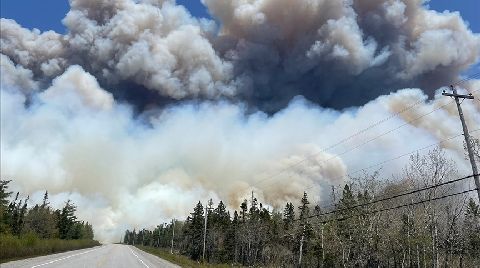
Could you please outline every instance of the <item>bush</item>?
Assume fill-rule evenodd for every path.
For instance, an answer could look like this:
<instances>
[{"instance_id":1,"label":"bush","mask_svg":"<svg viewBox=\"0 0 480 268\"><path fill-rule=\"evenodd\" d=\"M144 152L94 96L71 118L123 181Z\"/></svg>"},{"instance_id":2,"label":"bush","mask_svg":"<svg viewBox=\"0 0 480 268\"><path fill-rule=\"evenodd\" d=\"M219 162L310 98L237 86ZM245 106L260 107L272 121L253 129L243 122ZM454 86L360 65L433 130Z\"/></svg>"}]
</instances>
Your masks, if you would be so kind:
<instances>
[{"instance_id":1,"label":"bush","mask_svg":"<svg viewBox=\"0 0 480 268\"><path fill-rule=\"evenodd\" d=\"M159 257L170 262L178 265L182 267L191 268L224 268L239 267L241 266L236 266L229 264L216 264L202 263L192 260L186 256L175 254L171 254L169 249L156 248L152 247L135 245L137 248L151 254Z\"/></svg>"},{"instance_id":2,"label":"bush","mask_svg":"<svg viewBox=\"0 0 480 268\"><path fill-rule=\"evenodd\" d=\"M23 258L56 253L92 247L100 245L99 241L85 239L75 240L45 239L40 239L33 233L29 233L18 237L11 235L0 235L0 263L12 259Z\"/></svg>"}]
</instances>

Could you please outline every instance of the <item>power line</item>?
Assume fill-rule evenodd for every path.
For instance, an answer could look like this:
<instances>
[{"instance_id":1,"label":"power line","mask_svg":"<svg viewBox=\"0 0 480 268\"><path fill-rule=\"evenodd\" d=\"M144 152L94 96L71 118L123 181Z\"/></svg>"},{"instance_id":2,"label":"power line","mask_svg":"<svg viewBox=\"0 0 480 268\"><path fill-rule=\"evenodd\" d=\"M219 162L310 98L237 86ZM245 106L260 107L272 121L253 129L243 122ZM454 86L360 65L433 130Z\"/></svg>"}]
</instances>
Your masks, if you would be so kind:
<instances>
[{"instance_id":1,"label":"power line","mask_svg":"<svg viewBox=\"0 0 480 268\"><path fill-rule=\"evenodd\" d=\"M423 100L419 100L413 104L389 116L378 121L355 133L339 141L334 144L323 149L300 160L295 163L288 166L275 173L260 180L252 184L250 187L251 188L271 179L279 175L292 168L297 166L311 158L319 154L336 147L341 144L385 122L413 108L423 102ZM395 128L385 132L367 141L341 153L341 154L333 156L325 160L321 163L327 162L337 157L345 154L358 148L399 129L432 113L450 104L453 100L449 102L436 108L429 112L407 122ZM477 73L455 82L456 85L463 83L475 77L480 74L478 71ZM480 88L471 92L469 93L477 92Z\"/></svg>"},{"instance_id":2,"label":"power line","mask_svg":"<svg viewBox=\"0 0 480 268\"><path fill-rule=\"evenodd\" d=\"M376 210L349 216L340 218L341 219L334 219L322 221L321 223L325 223L333 221L341 221L354 217L377 213L382 212L388 211L401 208L404 207L412 206L428 202L430 202L450 197L463 194L474 191L478 190L476 188L474 189L466 190L464 191L451 194L438 197L419 201L417 202L410 203L388 208ZM307 217L308 218L318 217L316 216L318 215L314 215Z\"/></svg>"},{"instance_id":3,"label":"power line","mask_svg":"<svg viewBox=\"0 0 480 268\"><path fill-rule=\"evenodd\" d=\"M391 133L420 119L435 112L436 111L450 104L454 100L440 106L425 114L421 115L402 124L394 128L380 134L374 137L343 152L339 154L332 156L327 159L321 161L320 163L326 163L333 159L346 154L365 145L386 135ZM252 185L257 185L271 179L275 176L280 174L291 168L296 166L304 162L314 156L324 151L322 149L320 152L310 155L310 156L299 161L295 164L288 167L282 170L274 175L260 181Z\"/></svg>"},{"instance_id":4,"label":"power line","mask_svg":"<svg viewBox=\"0 0 480 268\"><path fill-rule=\"evenodd\" d=\"M432 185L419 189L395 195L390 197L384 198L361 204L345 208L335 210L327 212L308 216L306 219L314 218L318 217L325 216L339 212L348 211L357 208L367 206L378 203L409 195L432 189L440 187L446 185L458 182L466 179L471 178L478 174L474 174L449 181ZM406 204L399 205L394 207L387 208L370 211L349 216L338 219L333 219L329 220L321 221L321 223L325 223L333 221L342 221L354 217L383 212L424 203L438 200L462 194L478 190L475 188L455 193L433 198L428 199ZM296 219L292 221L298 221L301 219ZM212 230L212 228L209 228L205 230Z\"/></svg>"},{"instance_id":5,"label":"power line","mask_svg":"<svg viewBox=\"0 0 480 268\"><path fill-rule=\"evenodd\" d=\"M446 106L451 103L447 103L447 104L442 105L425 114L424 114L406 122L405 123L387 131L380 134L352 148L345 151L326 160L326 162L327 162L332 159L345 154L371 142L375 140L393 132L403 127L411 124L411 123L416 121L426 116L431 114L436 111Z\"/></svg>"},{"instance_id":6,"label":"power line","mask_svg":"<svg viewBox=\"0 0 480 268\"><path fill-rule=\"evenodd\" d=\"M454 85L458 85L466 82L470 80L475 79L480 77L480 71L475 73L474 73L468 76L453 83L451 84Z\"/></svg>"},{"instance_id":7,"label":"power line","mask_svg":"<svg viewBox=\"0 0 480 268\"><path fill-rule=\"evenodd\" d=\"M285 168L274 174L254 183L252 186L260 184L292 168L325 151L333 148L368 130L397 116L411 109L424 101L421 100L408 107L401 110L401 111L391 115L373 124L366 128L361 130L350 136L316 153L312 154L297 162ZM452 100L442 105L437 107L431 111L425 114L419 116L411 120L405 122L404 124L400 125L393 129L387 131L377 136L339 154L322 161L322 163L327 162L337 157L345 154L371 142L386 135L412 123L424 117L433 113L438 110L443 108L447 106L454 101ZM473 91L474 92L480 90L480 89Z\"/></svg>"},{"instance_id":8,"label":"power line","mask_svg":"<svg viewBox=\"0 0 480 268\"><path fill-rule=\"evenodd\" d=\"M400 158L411 155L416 152L420 151L425 150L434 146L440 145L442 143L462 136L464 134L463 133L453 136L420 148L418 148L414 150L383 161L377 163L363 168L358 169L345 175L346 176L350 176L364 170L370 169L377 166L380 166L389 162L400 159ZM317 187L321 186L317 184L306 188L304 189L307 190ZM344 175L340 176L338 176L333 178L333 180L339 179L344 177ZM479 131L480 131L480 128L472 131L470 132L473 133Z\"/></svg>"},{"instance_id":9,"label":"power line","mask_svg":"<svg viewBox=\"0 0 480 268\"><path fill-rule=\"evenodd\" d=\"M375 140L395 131L416 121L424 117L433 113L438 110L443 108L454 102L453 100L452 100L442 105L437 107L431 111L425 114L419 116L413 119L408 121L403 124L396 127L380 134L380 135L373 137L373 138L355 146L339 154L333 156L325 160L321 161L321 163L326 163L333 159L346 154L367 144ZM324 151L325 150L323 150L311 155L288 167L282 170L273 176L271 176L252 185L257 185L267 180L271 179L275 176L280 174L293 167L299 164ZM472 93L480 90L480 88L476 90L472 91ZM407 110L409 109L404 109L401 113ZM413 105L408 107L413 107ZM479 129L475 130L476 131ZM464 134L459 134L462 135Z\"/></svg>"},{"instance_id":10,"label":"power line","mask_svg":"<svg viewBox=\"0 0 480 268\"><path fill-rule=\"evenodd\" d=\"M397 198L413 194L427 190L450 184L470 178L475 177L473 176L478 174L473 174L475 175L471 175L464 177L445 182L432 185L418 189L406 192L385 198L375 200L370 202L364 203L349 207L330 211L310 216L308 218L324 216L339 212L351 210L357 208L366 206L374 204L381 202L383 202ZM433 200L435 199L430 199Z\"/></svg>"},{"instance_id":11,"label":"power line","mask_svg":"<svg viewBox=\"0 0 480 268\"><path fill-rule=\"evenodd\" d=\"M335 212L349 210L356 208L365 206L378 203L409 195L436 188L442 186L450 184L470 178L474 176L475 175L472 175L468 176L441 183L428 186L423 188L410 191L399 194L385 198L380 199L369 202L342 209L337 210L330 212L323 213L323 215L327 215Z\"/></svg>"},{"instance_id":12,"label":"power line","mask_svg":"<svg viewBox=\"0 0 480 268\"><path fill-rule=\"evenodd\" d=\"M299 161L283 169L278 172L259 181L252 185L257 185L278 175L283 173L291 168L296 166L321 153L325 152L334 148L341 144L346 142L359 135L397 116L413 108L423 102L423 100L419 100L413 104L389 116L382 119L351 135L347 137L340 140L332 145L329 146L322 149L318 152L310 155Z\"/></svg>"},{"instance_id":13,"label":"power line","mask_svg":"<svg viewBox=\"0 0 480 268\"><path fill-rule=\"evenodd\" d=\"M363 168L358 169L345 175L334 177L333 180L340 179L344 177L350 177L354 174L358 173L358 172L370 169L374 167L380 166L393 161L399 159L403 157L412 155L417 152L439 145L444 142L460 137L464 134L462 133L457 135L444 139L432 144L416 149L407 153L402 154L398 156L391 158ZM311 186L304 189L304 191L310 190L310 189L322 186L323 185L317 184ZM327 209L335 206L333 205L328 205L320 207L323 209ZM476 129L472 131L470 132L472 133L479 131L480 131L480 129ZM330 185L328 186L332 186L334 185Z\"/></svg>"},{"instance_id":14,"label":"power line","mask_svg":"<svg viewBox=\"0 0 480 268\"><path fill-rule=\"evenodd\" d=\"M459 117L462 127L464 134L465 142L467 151L473 173L473 174L477 174L478 171L475 158L474 153L470 139L467 123L466 123L460 100L470 99L474 99L473 94L466 95L458 94L455 86L451 85L452 93L443 92L442 95L451 97L455 100ZM475 175L474 178L476 186L479 190L477 192L477 196L480 202L480 179L478 175Z\"/></svg>"}]
</instances>

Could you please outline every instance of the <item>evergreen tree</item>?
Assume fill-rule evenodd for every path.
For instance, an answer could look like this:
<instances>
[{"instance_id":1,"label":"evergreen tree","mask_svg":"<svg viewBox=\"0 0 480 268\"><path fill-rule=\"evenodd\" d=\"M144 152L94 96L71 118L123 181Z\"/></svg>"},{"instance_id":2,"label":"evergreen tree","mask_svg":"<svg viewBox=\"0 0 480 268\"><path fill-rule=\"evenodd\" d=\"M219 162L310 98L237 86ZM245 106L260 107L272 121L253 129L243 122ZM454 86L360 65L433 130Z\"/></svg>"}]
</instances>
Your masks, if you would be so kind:
<instances>
[{"instance_id":1,"label":"evergreen tree","mask_svg":"<svg viewBox=\"0 0 480 268\"><path fill-rule=\"evenodd\" d=\"M307 194L305 191L301 200L301 205L299 208L300 213L299 218L300 222L306 222L306 220L309 216L309 214L310 214L308 205L310 204L308 200Z\"/></svg>"},{"instance_id":2,"label":"evergreen tree","mask_svg":"<svg viewBox=\"0 0 480 268\"><path fill-rule=\"evenodd\" d=\"M11 196L12 192L8 192L8 184L12 181L8 180L0 180L0 234L10 232L8 208L9 202L8 198Z\"/></svg>"},{"instance_id":3,"label":"evergreen tree","mask_svg":"<svg viewBox=\"0 0 480 268\"><path fill-rule=\"evenodd\" d=\"M233 216L233 218L231 222L228 227L228 229L226 233L225 241L226 259L231 261L235 263L237 263L238 259L239 251L238 253L239 248L238 239L238 233L239 229L240 221L238 214L238 213L235 209Z\"/></svg>"},{"instance_id":4,"label":"evergreen tree","mask_svg":"<svg viewBox=\"0 0 480 268\"><path fill-rule=\"evenodd\" d=\"M465 220L464 231L466 235L465 241L467 254L472 256L476 255L477 257L480 250L480 206L470 197L465 214Z\"/></svg>"},{"instance_id":5,"label":"evergreen tree","mask_svg":"<svg viewBox=\"0 0 480 268\"><path fill-rule=\"evenodd\" d=\"M25 201L21 199L17 204L17 202L19 194L18 192L14 201L13 201L9 207L8 212L11 216L8 217L11 229L13 234L19 236L21 233L24 227L25 217L25 215L27 211L27 205L29 198L28 196L25 200Z\"/></svg>"},{"instance_id":6,"label":"evergreen tree","mask_svg":"<svg viewBox=\"0 0 480 268\"><path fill-rule=\"evenodd\" d=\"M287 203L284 210L283 215L284 229L286 230L290 230L293 226L293 225L295 218L295 214L294 207L292 203Z\"/></svg>"},{"instance_id":7,"label":"evergreen tree","mask_svg":"<svg viewBox=\"0 0 480 268\"><path fill-rule=\"evenodd\" d=\"M310 215L309 204L308 197L305 191L301 200L301 205L298 207L299 211L299 229L297 233L297 238L299 242L299 248L298 246L299 253L302 257L308 253L309 249L309 242L311 234L311 226L309 223L308 219Z\"/></svg>"},{"instance_id":8,"label":"evergreen tree","mask_svg":"<svg viewBox=\"0 0 480 268\"><path fill-rule=\"evenodd\" d=\"M48 191L45 191L44 197L43 200L41 207L43 208L47 208L49 206L48 197Z\"/></svg>"},{"instance_id":9,"label":"evergreen tree","mask_svg":"<svg viewBox=\"0 0 480 268\"><path fill-rule=\"evenodd\" d=\"M188 229L186 232L187 237L187 241L191 241L190 242L187 247L189 248L187 250L190 257L195 260L199 260L202 256L203 244L204 220L204 210L200 200L195 207L193 213L191 213L190 221L188 224Z\"/></svg>"},{"instance_id":10,"label":"evergreen tree","mask_svg":"<svg viewBox=\"0 0 480 268\"><path fill-rule=\"evenodd\" d=\"M77 218L75 215L76 207L72 204L70 200L68 200L65 204L60 213L58 223L59 235L61 239L71 239L75 236L77 236L77 229L73 229L76 222Z\"/></svg>"},{"instance_id":11,"label":"evergreen tree","mask_svg":"<svg viewBox=\"0 0 480 268\"><path fill-rule=\"evenodd\" d=\"M247 200L245 199L241 204L240 209L241 207L241 212L242 222L245 223L246 221L246 216L248 207L247 204Z\"/></svg>"},{"instance_id":12,"label":"evergreen tree","mask_svg":"<svg viewBox=\"0 0 480 268\"><path fill-rule=\"evenodd\" d=\"M9 201L8 199L12 193L8 191L8 184L12 181L10 180L0 180L0 208L5 210L9 203Z\"/></svg>"}]
</instances>

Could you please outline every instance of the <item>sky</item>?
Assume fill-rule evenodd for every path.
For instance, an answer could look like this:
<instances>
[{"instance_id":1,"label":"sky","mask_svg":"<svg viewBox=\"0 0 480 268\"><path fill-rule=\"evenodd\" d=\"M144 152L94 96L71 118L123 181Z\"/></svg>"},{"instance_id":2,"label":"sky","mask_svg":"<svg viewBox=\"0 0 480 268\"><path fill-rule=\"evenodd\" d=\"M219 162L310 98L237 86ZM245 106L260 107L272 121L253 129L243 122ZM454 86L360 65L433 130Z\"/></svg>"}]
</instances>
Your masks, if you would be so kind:
<instances>
[{"instance_id":1,"label":"sky","mask_svg":"<svg viewBox=\"0 0 480 268\"><path fill-rule=\"evenodd\" d=\"M69 9L68 0L46 0L42 1L34 0L0 0L1 8L1 17L13 19L26 28L39 28L41 31L52 30L62 33L66 31L61 21ZM439 11L459 11L464 19L469 22L472 31L480 33L480 21L478 18L478 10L480 10L480 1L476 0L463 0L459 1L443 0L432 0L427 4L433 9ZM209 17L208 12L200 0L177 0L177 4L183 5L189 10L191 14L197 17Z\"/></svg>"}]
</instances>

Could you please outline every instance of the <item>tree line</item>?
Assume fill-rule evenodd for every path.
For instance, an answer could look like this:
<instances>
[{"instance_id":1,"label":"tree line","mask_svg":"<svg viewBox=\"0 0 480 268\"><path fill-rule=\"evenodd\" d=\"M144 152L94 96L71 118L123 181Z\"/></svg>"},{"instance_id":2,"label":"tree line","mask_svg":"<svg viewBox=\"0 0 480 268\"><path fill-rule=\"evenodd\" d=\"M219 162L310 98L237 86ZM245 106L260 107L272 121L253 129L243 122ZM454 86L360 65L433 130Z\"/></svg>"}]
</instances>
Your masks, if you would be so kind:
<instances>
[{"instance_id":1,"label":"tree line","mask_svg":"<svg viewBox=\"0 0 480 268\"><path fill-rule=\"evenodd\" d=\"M311 203L306 192L296 203L288 202L283 209L270 209L253 197L242 202L237 210L230 212L222 200L215 206L211 200L205 204L198 202L186 220L160 224L154 230L126 230L123 241L126 244L172 249L177 253L186 255L195 260L211 263L224 263L249 266L286 267L473 267L480 267L480 209L478 203L466 194L443 198L438 198L460 191L469 185L466 181L434 187L417 193L379 202L371 202L379 198L391 196L411 190L439 184L459 177L454 162L446 158L442 149L436 149L425 155L413 155L401 174L388 179L380 178L379 171L351 178L347 184L332 190L327 207Z\"/></svg>"},{"instance_id":2,"label":"tree line","mask_svg":"<svg viewBox=\"0 0 480 268\"><path fill-rule=\"evenodd\" d=\"M18 237L25 235L33 235L40 239L52 239L73 240L86 239L93 240L94 234L92 225L87 222L78 220L75 214L77 208L69 199L65 204L62 209L54 209L50 207L47 190L41 204L36 204L32 207L28 207L29 197L23 199L19 198L19 193L17 192L13 200L9 200L13 193L8 191L8 184L12 181L8 180L0 180L0 235L12 235Z\"/></svg>"}]
</instances>

